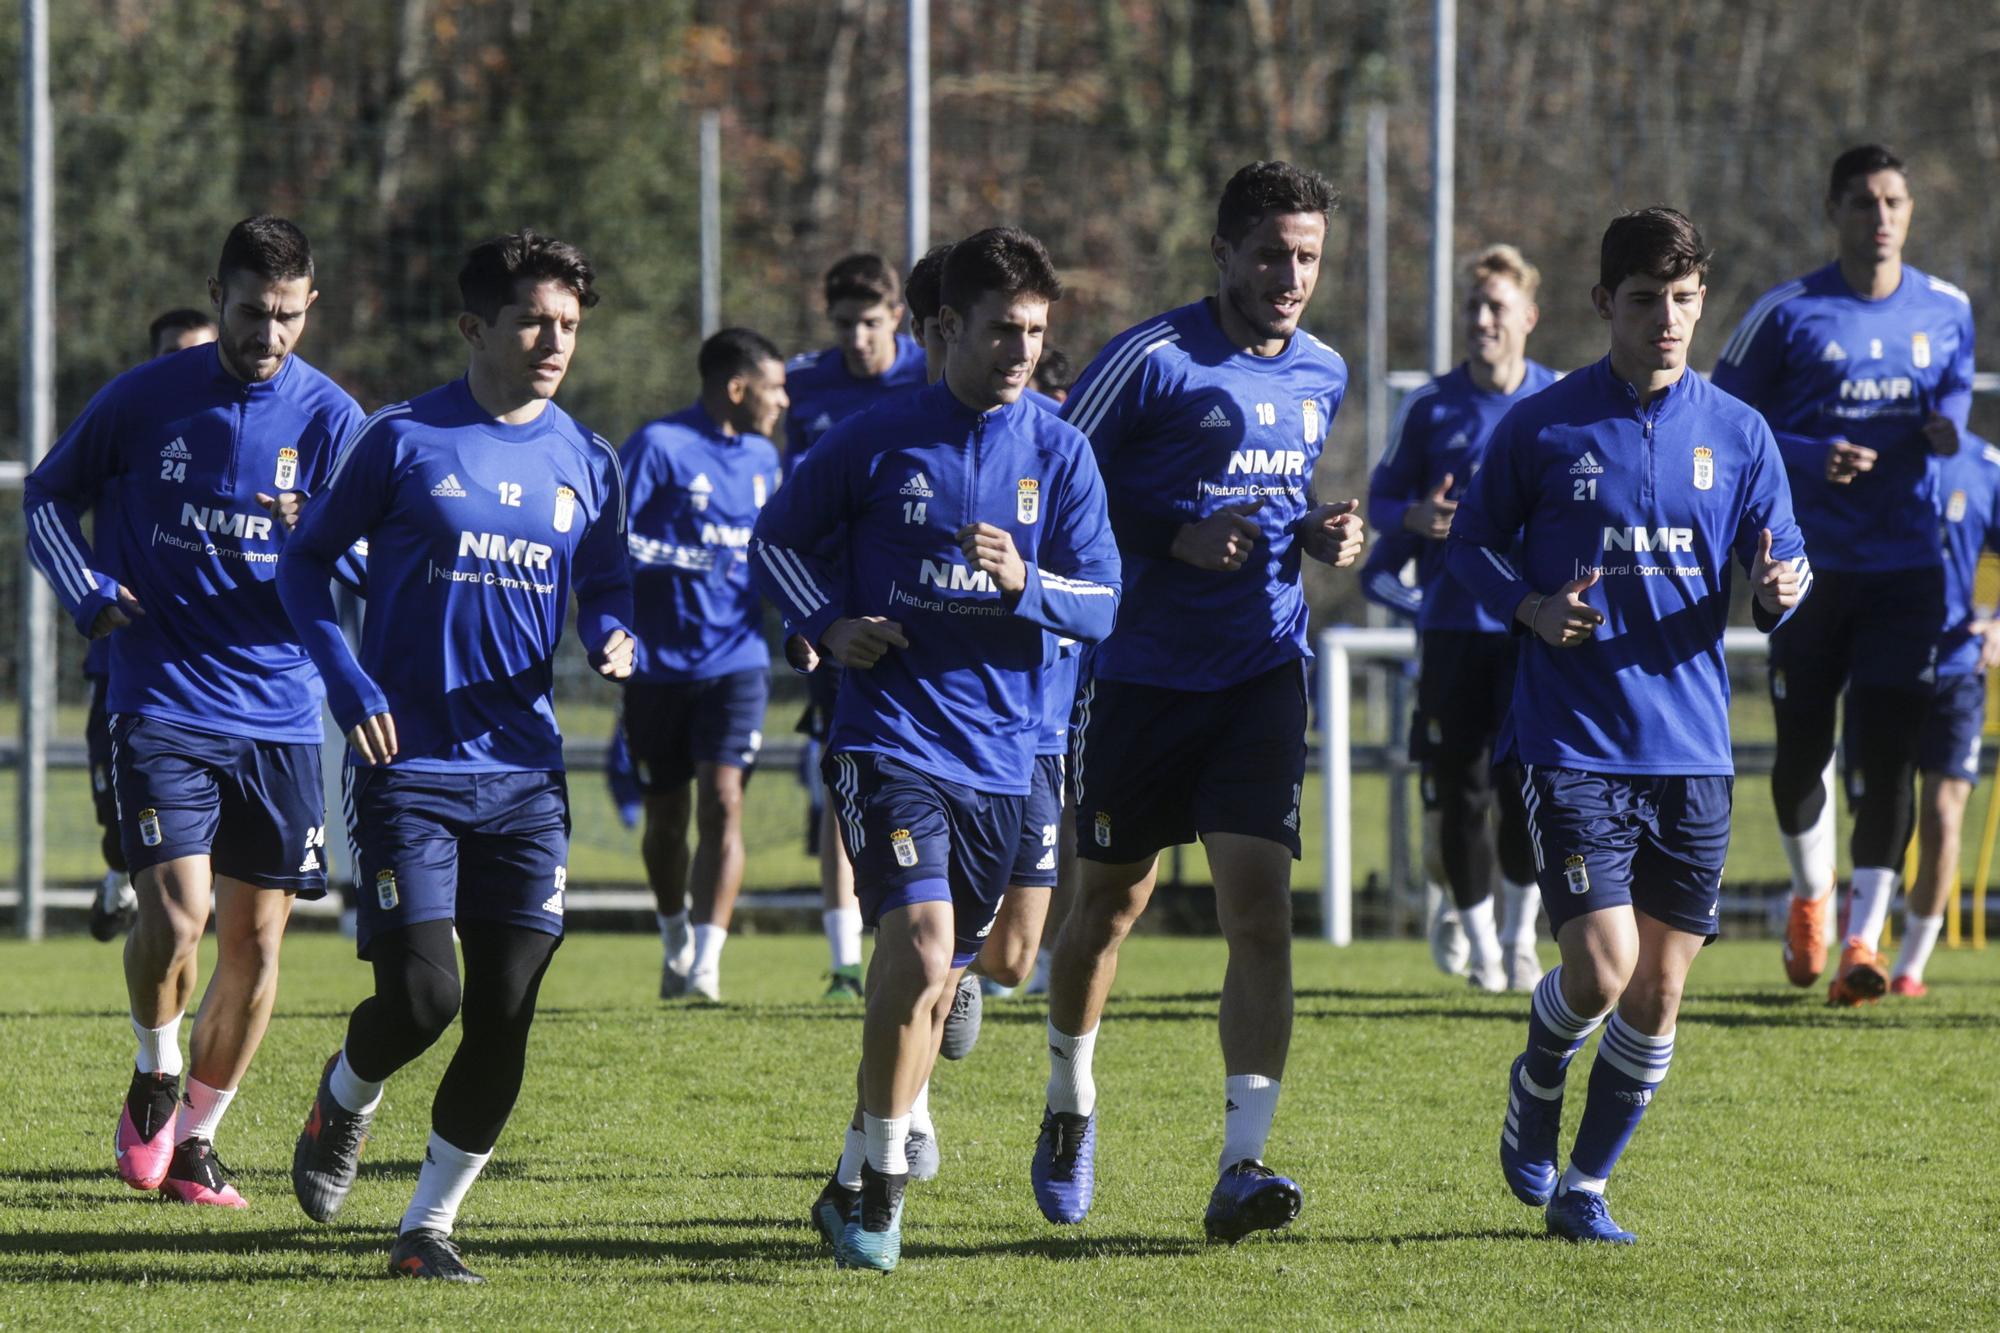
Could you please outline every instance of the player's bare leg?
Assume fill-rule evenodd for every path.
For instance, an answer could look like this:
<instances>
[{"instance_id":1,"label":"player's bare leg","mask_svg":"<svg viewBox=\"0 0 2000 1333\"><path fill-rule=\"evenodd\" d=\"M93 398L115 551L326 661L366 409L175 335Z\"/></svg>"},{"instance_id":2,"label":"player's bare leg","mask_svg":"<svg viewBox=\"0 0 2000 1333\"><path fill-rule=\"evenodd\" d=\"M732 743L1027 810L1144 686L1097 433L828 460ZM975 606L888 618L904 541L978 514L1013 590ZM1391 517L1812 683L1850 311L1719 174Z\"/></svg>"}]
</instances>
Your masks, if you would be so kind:
<instances>
[{"instance_id":1,"label":"player's bare leg","mask_svg":"<svg viewBox=\"0 0 2000 1333\"><path fill-rule=\"evenodd\" d=\"M1958 872L1963 824L1973 784L1961 778L1926 772L1922 777L1918 806L1918 872L1909 892L1904 933L1891 982L1891 994L1917 998L1928 991L1922 977L1941 928L1948 899Z\"/></svg>"},{"instance_id":2,"label":"player's bare leg","mask_svg":"<svg viewBox=\"0 0 2000 1333\"><path fill-rule=\"evenodd\" d=\"M1052 890L1038 887L1010 886L1006 891L992 927L978 957L968 970L1008 988L1020 985L1031 976L1049 912Z\"/></svg>"},{"instance_id":3,"label":"player's bare leg","mask_svg":"<svg viewBox=\"0 0 2000 1333\"><path fill-rule=\"evenodd\" d=\"M729 928L744 872L746 853L742 827L745 774L741 767L705 762L697 766L695 783L697 840L688 882L692 908L694 954L688 973L688 987L712 1002L719 1000L719 956Z\"/></svg>"},{"instance_id":4,"label":"player's bare leg","mask_svg":"<svg viewBox=\"0 0 2000 1333\"><path fill-rule=\"evenodd\" d=\"M119 1114L113 1143L120 1176L134 1189L158 1189L169 1168L175 1147L183 1064L178 1035L197 982L199 947L212 905L211 866L208 855L180 857L142 869L134 877L138 913L125 945L124 966L132 1023L137 1041L134 1076Z\"/></svg>"},{"instance_id":5,"label":"player's bare leg","mask_svg":"<svg viewBox=\"0 0 2000 1333\"><path fill-rule=\"evenodd\" d=\"M836 802L830 790L820 817L819 853L823 924L829 944L832 980L824 998L835 1000L861 998L861 914L854 886L853 869L836 825Z\"/></svg>"}]
</instances>

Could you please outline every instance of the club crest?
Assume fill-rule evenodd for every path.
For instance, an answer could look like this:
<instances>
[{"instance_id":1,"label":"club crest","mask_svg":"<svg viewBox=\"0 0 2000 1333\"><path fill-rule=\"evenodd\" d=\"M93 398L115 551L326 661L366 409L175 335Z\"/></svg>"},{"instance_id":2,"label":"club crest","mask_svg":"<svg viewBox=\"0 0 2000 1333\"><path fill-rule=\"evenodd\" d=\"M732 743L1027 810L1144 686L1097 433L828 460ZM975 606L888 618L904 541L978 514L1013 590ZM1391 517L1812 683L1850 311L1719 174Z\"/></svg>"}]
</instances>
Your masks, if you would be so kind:
<instances>
[{"instance_id":1,"label":"club crest","mask_svg":"<svg viewBox=\"0 0 2000 1333\"><path fill-rule=\"evenodd\" d=\"M1032 478L1021 478L1017 486L1017 520L1023 524L1034 524L1039 516L1039 480Z\"/></svg>"},{"instance_id":2,"label":"club crest","mask_svg":"<svg viewBox=\"0 0 2000 1333\"><path fill-rule=\"evenodd\" d=\"M571 529L575 513L576 503L575 491L566 486L557 486L553 519L553 528L560 533L568 533Z\"/></svg>"},{"instance_id":3,"label":"club crest","mask_svg":"<svg viewBox=\"0 0 2000 1333\"><path fill-rule=\"evenodd\" d=\"M1692 483L1695 489L1706 491L1712 489L1714 482L1713 450L1706 446L1699 446L1693 450L1693 460Z\"/></svg>"},{"instance_id":4,"label":"club crest","mask_svg":"<svg viewBox=\"0 0 2000 1333\"><path fill-rule=\"evenodd\" d=\"M1928 368L1931 364L1931 352L1930 343L1927 333L1917 332L1911 335L1911 353L1913 365L1917 368Z\"/></svg>"},{"instance_id":5,"label":"club crest","mask_svg":"<svg viewBox=\"0 0 2000 1333\"><path fill-rule=\"evenodd\" d=\"M298 473L298 451L291 447L283 447L278 451L274 478L275 484L280 490L290 490L296 488Z\"/></svg>"}]
</instances>

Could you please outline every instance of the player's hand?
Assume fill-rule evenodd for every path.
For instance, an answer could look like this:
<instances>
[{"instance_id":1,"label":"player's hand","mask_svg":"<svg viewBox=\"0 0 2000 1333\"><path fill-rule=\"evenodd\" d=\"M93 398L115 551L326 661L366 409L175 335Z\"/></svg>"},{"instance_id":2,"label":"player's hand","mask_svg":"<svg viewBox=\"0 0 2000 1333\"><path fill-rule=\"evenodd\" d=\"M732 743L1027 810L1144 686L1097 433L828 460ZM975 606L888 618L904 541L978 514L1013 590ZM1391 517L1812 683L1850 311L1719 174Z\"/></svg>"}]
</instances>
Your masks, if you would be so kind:
<instances>
[{"instance_id":1,"label":"player's hand","mask_svg":"<svg viewBox=\"0 0 2000 1333\"><path fill-rule=\"evenodd\" d=\"M371 715L348 733L349 744L364 762L372 766L388 765L397 753L396 731L392 716L387 711Z\"/></svg>"},{"instance_id":2,"label":"player's hand","mask_svg":"<svg viewBox=\"0 0 2000 1333\"><path fill-rule=\"evenodd\" d=\"M1365 538L1365 523L1356 499L1315 506L1295 525L1304 553L1321 562L1342 568L1350 567L1359 557Z\"/></svg>"},{"instance_id":3,"label":"player's hand","mask_svg":"<svg viewBox=\"0 0 2000 1333\"><path fill-rule=\"evenodd\" d=\"M1922 429L1931 452L1939 456L1952 456L1958 452L1961 444L1959 426L1950 418L1934 412L1925 422Z\"/></svg>"},{"instance_id":4,"label":"player's hand","mask_svg":"<svg viewBox=\"0 0 2000 1333\"><path fill-rule=\"evenodd\" d=\"M2000 619L1974 620L1968 628L1981 638L1978 670L1983 673L2000 665Z\"/></svg>"},{"instance_id":5,"label":"player's hand","mask_svg":"<svg viewBox=\"0 0 2000 1333\"><path fill-rule=\"evenodd\" d=\"M94 618L90 627L88 637L93 640L104 638L116 630L126 626L145 613L130 590L121 584L117 588L116 600L102 608Z\"/></svg>"},{"instance_id":6,"label":"player's hand","mask_svg":"<svg viewBox=\"0 0 2000 1333\"><path fill-rule=\"evenodd\" d=\"M296 530L306 497L301 491L280 491L276 496L260 492L255 497L258 503L275 519L281 521L287 531Z\"/></svg>"},{"instance_id":7,"label":"player's hand","mask_svg":"<svg viewBox=\"0 0 2000 1333\"><path fill-rule=\"evenodd\" d=\"M1528 628L1545 642L1557 647L1576 647L1592 638L1597 627L1603 624L1605 617L1585 601L1583 595L1600 580L1601 570L1593 568L1587 578L1572 579L1556 592L1542 597L1524 599L1522 608L1528 611Z\"/></svg>"},{"instance_id":8,"label":"player's hand","mask_svg":"<svg viewBox=\"0 0 2000 1333\"><path fill-rule=\"evenodd\" d=\"M1454 475L1447 472L1433 491L1422 500L1412 505L1405 511L1403 521L1405 528L1416 535L1433 540L1444 540L1448 535L1458 502L1446 498L1454 483Z\"/></svg>"},{"instance_id":9,"label":"player's hand","mask_svg":"<svg viewBox=\"0 0 2000 1333\"><path fill-rule=\"evenodd\" d=\"M954 536L972 567L991 576L1004 595L1009 598L1018 598L1026 587L1026 567L1009 532L993 525L981 522L964 526Z\"/></svg>"},{"instance_id":10,"label":"player's hand","mask_svg":"<svg viewBox=\"0 0 2000 1333\"><path fill-rule=\"evenodd\" d=\"M601 647L590 655L591 663L599 674L609 679L624 680L633 674L636 640L623 629L614 629Z\"/></svg>"},{"instance_id":11,"label":"player's hand","mask_svg":"<svg viewBox=\"0 0 2000 1333\"><path fill-rule=\"evenodd\" d=\"M1802 579L1792 560L1773 560L1772 553L1773 535L1767 527L1761 533L1759 547L1751 568L1752 586L1757 600L1767 612L1776 615L1798 605L1802 596Z\"/></svg>"},{"instance_id":12,"label":"player's hand","mask_svg":"<svg viewBox=\"0 0 2000 1333\"><path fill-rule=\"evenodd\" d=\"M1825 465L1826 479L1834 484L1843 485L1850 484L1854 477L1872 470L1877 458L1877 451L1843 440L1837 440L1830 446Z\"/></svg>"},{"instance_id":13,"label":"player's hand","mask_svg":"<svg viewBox=\"0 0 2000 1333\"><path fill-rule=\"evenodd\" d=\"M1259 497L1241 503L1225 506L1198 522L1183 525L1175 536L1170 551L1172 557L1201 569L1228 572L1242 568L1261 537L1261 528L1250 518L1264 505L1264 499Z\"/></svg>"},{"instance_id":14,"label":"player's hand","mask_svg":"<svg viewBox=\"0 0 2000 1333\"><path fill-rule=\"evenodd\" d=\"M893 648L905 648L909 646L898 623L879 616L836 619L823 636L821 646L829 658L847 668L864 670L872 667Z\"/></svg>"},{"instance_id":15,"label":"player's hand","mask_svg":"<svg viewBox=\"0 0 2000 1333\"><path fill-rule=\"evenodd\" d=\"M802 674L807 674L817 669L820 663L820 656L813 646L803 635L793 634L786 638L784 648L788 664L796 671Z\"/></svg>"}]
</instances>

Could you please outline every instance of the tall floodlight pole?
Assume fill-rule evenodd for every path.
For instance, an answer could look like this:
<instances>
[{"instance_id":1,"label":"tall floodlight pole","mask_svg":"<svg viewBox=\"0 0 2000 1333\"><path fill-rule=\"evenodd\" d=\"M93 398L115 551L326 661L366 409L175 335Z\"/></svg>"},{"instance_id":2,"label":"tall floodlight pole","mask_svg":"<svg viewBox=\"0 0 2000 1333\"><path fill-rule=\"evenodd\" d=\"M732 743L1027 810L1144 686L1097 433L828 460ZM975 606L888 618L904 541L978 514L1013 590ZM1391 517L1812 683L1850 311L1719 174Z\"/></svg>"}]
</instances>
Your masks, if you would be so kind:
<instances>
[{"instance_id":1,"label":"tall floodlight pole","mask_svg":"<svg viewBox=\"0 0 2000 1333\"><path fill-rule=\"evenodd\" d=\"M1455 144L1456 0L1434 0L1433 201L1431 272L1430 371L1441 375L1451 367Z\"/></svg>"},{"instance_id":2,"label":"tall floodlight pole","mask_svg":"<svg viewBox=\"0 0 2000 1333\"><path fill-rule=\"evenodd\" d=\"M48 69L48 0L22 0L23 174L24 286L20 415L23 464L30 470L41 459L53 435L53 145ZM44 932L46 752L52 696L54 642L50 590L24 558L19 646L19 882L18 933L27 939L40 939Z\"/></svg>"},{"instance_id":3,"label":"tall floodlight pole","mask_svg":"<svg viewBox=\"0 0 2000 1333\"><path fill-rule=\"evenodd\" d=\"M1370 106L1366 122L1366 191L1367 199L1366 368L1368 391L1366 402L1366 450L1371 466L1383 456L1390 422L1388 372L1388 215L1386 170L1388 114L1380 103Z\"/></svg>"},{"instance_id":4,"label":"tall floodlight pole","mask_svg":"<svg viewBox=\"0 0 2000 1333\"><path fill-rule=\"evenodd\" d=\"M720 220L721 120L719 112L711 109L701 113L699 150L700 174L699 216L701 279L701 336L705 340L721 328L721 251Z\"/></svg>"},{"instance_id":5,"label":"tall floodlight pole","mask_svg":"<svg viewBox=\"0 0 2000 1333\"><path fill-rule=\"evenodd\" d=\"M908 0L907 28L908 90L906 118L907 194L906 268L914 265L929 247L930 179L930 117L929 0Z\"/></svg>"}]
</instances>

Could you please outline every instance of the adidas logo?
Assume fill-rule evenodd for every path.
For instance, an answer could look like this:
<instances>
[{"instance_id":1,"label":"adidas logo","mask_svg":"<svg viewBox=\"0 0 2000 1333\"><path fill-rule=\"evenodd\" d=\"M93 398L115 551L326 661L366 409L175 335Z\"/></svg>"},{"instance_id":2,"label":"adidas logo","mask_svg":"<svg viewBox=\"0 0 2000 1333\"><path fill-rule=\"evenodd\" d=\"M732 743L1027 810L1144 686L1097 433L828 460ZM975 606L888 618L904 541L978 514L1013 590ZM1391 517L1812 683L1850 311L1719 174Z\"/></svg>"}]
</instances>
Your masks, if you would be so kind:
<instances>
[{"instance_id":1,"label":"adidas logo","mask_svg":"<svg viewBox=\"0 0 2000 1333\"><path fill-rule=\"evenodd\" d=\"M921 471L911 477L903 486L899 493L904 496L929 499L933 497L933 492L926 476Z\"/></svg>"},{"instance_id":2,"label":"adidas logo","mask_svg":"<svg viewBox=\"0 0 2000 1333\"><path fill-rule=\"evenodd\" d=\"M1228 428L1233 424L1220 405L1214 405L1201 420L1199 424L1202 429L1217 428Z\"/></svg>"},{"instance_id":3,"label":"adidas logo","mask_svg":"<svg viewBox=\"0 0 2000 1333\"><path fill-rule=\"evenodd\" d=\"M809 429L816 434L830 429L834 423L829 413L824 411L810 423Z\"/></svg>"},{"instance_id":4,"label":"adidas logo","mask_svg":"<svg viewBox=\"0 0 2000 1333\"><path fill-rule=\"evenodd\" d=\"M557 889L541 906L542 911L559 916L564 915L564 893L563 889Z\"/></svg>"},{"instance_id":5,"label":"adidas logo","mask_svg":"<svg viewBox=\"0 0 2000 1333\"><path fill-rule=\"evenodd\" d=\"M448 475L432 487L430 493L433 497L465 498L467 493L454 473Z\"/></svg>"},{"instance_id":6,"label":"adidas logo","mask_svg":"<svg viewBox=\"0 0 2000 1333\"><path fill-rule=\"evenodd\" d=\"M1050 850L1043 855L1036 865L1036 870L1055 870L1055 856L1054 851Z\"/></svg>"},{"instance_id":7,"label":"adidas logo","mask_svg":"<svg viewBox=\"0 0 2000 1333\"><path fill-rule=\"evenodd\" d=\"M1240 1111L1240 1107L1231 1098L1225 1097L1225 1113Z\"/></svg>"},{"instance_id":8,"label":"adidas logo","mask_svg":"<svg viewBox=\"0 0 2000 1333\"><path fill-rule=\"evenodd\" d=\"M1821 362L1835 362L1847 360L1847 354L1837 341L1829 340L1822 351L1820 358Z\"/></svg>"},{"instance_id":9,"label":"adidas logo","mask_svg":"<svg viewBox=\"0 0 2000 1333\"><path fill-rule=\"evenodd\" d=\"M316 849L309 849L304 859L300 865L297 873L306 873L321 869L321 864Z\"/></svg>"},{"instance_id":10,"label":"adidas logo","mask_svg":"<svg viewBox=\"0 0 2000 1333\"><path fill-rule=\"evenodd\" d=\"M689 484L690 492L705 494L713 493L713 484L704 472L696 476Z\"/></svg>"},{"instance_id":11,"label":"adidas logo","mask_svg":"<svg viewBox=\"0 0 2000 1333\"><path fill-rule=\"evenodd\" d=\"M1602 474L1604 469L1594 457L1594 453L1588 451L1572 465L1569 471L1571 475L1593 475Z\"/></svg>"},{"instance_id":12,"label":"adidas logo","mask_svg":"<svg viewBox=\"0 0 2000 1333\"><path fill-rule=\"evenodd\" d=\"M185 443L184 438L178 436L161 449L160 458L167 460L191 461L192 455Z\"/></svg>"}]
</instances>

